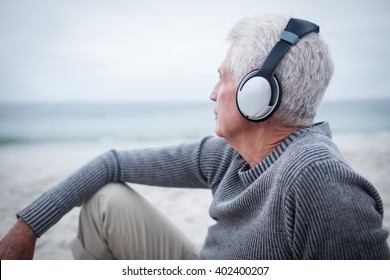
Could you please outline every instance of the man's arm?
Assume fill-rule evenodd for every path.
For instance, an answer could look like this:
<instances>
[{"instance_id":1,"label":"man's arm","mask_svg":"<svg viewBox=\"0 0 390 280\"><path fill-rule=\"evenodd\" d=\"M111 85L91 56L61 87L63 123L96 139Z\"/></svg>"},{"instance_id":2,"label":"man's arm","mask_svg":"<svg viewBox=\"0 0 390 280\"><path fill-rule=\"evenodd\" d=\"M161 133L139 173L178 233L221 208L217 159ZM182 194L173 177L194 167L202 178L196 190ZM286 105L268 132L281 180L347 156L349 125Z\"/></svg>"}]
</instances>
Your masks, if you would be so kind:
<instances>
[{"instance_id":1,"label":"man's arm","mask_svg":"<svg viewBox=\"0 0 390 280\"><path fill-rule=\"evenodd\" d=\"M21 219L18 219L8 232L0 242L0 260L16 260L18 259L23 260L32 259L34 255L36 241L37 237L33 230Z\"/></svg>"}]
</instances>

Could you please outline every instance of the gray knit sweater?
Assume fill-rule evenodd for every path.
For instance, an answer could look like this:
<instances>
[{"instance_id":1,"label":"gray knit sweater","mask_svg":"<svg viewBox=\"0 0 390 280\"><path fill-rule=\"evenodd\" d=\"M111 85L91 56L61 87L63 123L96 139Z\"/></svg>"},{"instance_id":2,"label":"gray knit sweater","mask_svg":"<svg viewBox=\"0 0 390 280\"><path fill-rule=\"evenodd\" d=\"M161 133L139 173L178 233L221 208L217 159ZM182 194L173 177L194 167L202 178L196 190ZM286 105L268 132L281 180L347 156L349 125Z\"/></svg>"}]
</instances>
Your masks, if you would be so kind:
<instances>
[{"instance_id":1,"label":"gray knit sweater","mask_svg":"<svg viewBox=\"0 0 390 280\"><path fill-rule=\"evenodd\" d=\"M369 182L354 172L344 159L330 138L330 130L327 123L322 123L297 131L284 140L269 156L251 170L239 153L234 150L221 138L208 137L199 142L172 147L126 151L110 151L96 158L55 187L51 189L17 214L40 236L75 206L79 206L101 187L110 182L128 182L151 185L196 188L211 188L213 199L209 212L216 223L210 227L201 254L202 259L389 259L390 254L386 241L388 232L382 228L383 206L377 191Z\"/></svg>"}]
</instances>

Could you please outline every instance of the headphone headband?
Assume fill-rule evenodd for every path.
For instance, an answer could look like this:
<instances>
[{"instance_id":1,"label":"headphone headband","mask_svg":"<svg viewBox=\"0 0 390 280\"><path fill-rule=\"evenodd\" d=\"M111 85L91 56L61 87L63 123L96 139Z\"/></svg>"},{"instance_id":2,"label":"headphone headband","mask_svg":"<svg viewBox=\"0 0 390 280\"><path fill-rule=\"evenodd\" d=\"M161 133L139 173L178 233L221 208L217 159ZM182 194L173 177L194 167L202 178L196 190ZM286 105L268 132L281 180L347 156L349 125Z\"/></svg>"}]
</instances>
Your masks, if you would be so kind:
<instances>
[{"instance_id":1,"label":"headphone headband","mask_svg":"<svg viewBox=\"0 0 390 280\"><path fill-rule=\"evenodd\" d=\"M282 33L280 41L275 45L264 62L262 66L254 76L260 76L268 78L272 77L277 66L288 51L292 45L294 45L299 39L308 34L314 32L319 33L319 26L313 23L301 19L291 18L288 23L285 29Z\"/></svg>"}]
</instances>

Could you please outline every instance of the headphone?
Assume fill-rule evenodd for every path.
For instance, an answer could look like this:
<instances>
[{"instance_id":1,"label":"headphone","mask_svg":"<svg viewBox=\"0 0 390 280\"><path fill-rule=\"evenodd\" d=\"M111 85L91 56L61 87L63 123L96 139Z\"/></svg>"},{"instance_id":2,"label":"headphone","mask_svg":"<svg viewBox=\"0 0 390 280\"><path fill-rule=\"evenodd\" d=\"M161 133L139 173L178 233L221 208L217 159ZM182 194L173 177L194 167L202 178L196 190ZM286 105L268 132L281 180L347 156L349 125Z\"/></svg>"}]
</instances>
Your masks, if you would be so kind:
<instances>
[{"instance_id":1,"label":"headphone","mask_svg":"<svg viewBox=\"0 0 390 280\"><path fill-rule=\"evenodd\" d=\"M279 106L281 101L282 93L281 87L274 73L276 68L291 46L297 43L299 39L308 34L314 32L319 33L319 26L311 22L295 18L291 18L282 34L280 39L273 48L261 67L247 74L240 82L236 94L236 103L239 111L243 117L250 121L256 122L260 122L265 120L272 116Z\"/></svg>"}]
</instances>

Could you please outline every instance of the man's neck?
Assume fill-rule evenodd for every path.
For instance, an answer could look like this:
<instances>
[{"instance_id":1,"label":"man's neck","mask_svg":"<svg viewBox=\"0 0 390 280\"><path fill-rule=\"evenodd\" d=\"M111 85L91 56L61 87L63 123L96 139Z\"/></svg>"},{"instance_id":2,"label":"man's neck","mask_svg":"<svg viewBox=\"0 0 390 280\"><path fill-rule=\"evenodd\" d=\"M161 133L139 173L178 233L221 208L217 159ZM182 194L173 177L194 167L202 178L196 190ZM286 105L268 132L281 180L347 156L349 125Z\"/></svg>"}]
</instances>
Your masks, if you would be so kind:
<instances>
[{"instance_id":1,"label":"man's neck","mask_svg":"<svg viewBox=\"0 0 390 280\"><path fill-rule=\"evenodd\" d=\"M267 157L276 147L292 133L301 127L287 127L272 118L262 123L252 123L248 125L248 129L245 130L235 139L228 140L229 144L240 153L250 166L252 168Z\"/></svg>"}]
</instances>

